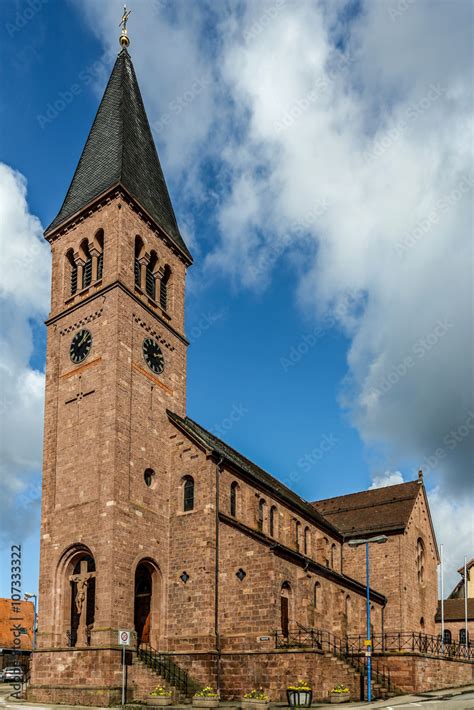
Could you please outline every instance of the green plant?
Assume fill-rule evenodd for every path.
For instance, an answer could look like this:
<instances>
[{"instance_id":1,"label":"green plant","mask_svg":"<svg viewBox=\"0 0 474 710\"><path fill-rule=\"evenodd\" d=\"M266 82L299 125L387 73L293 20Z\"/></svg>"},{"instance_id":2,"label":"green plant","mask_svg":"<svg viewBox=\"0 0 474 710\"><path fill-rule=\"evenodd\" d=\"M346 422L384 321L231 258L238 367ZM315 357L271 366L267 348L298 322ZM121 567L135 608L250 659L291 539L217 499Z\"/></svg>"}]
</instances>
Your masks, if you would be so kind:
<instances>
[{"instance_id":1,"label":"green plant","mask_svg":"<svg viewBox=\"0 0 474 710\"><path fill-rule=\"evenodd\" d=\"M331 691L333 693L348 693L350 692L349 688L341 684L337 684Z\"/></svg>"},{"instance_id":2,"label":"green plant","mask_svg":"<svg viewBox=\"0 0 474 710\"><path fill-rule=\"evenodd\" d=\"M254 689L244 694L243 699L251 699L269 702L270 698L269 697L262 688L258 689Z\"/></svg>"},{"instance_id":3,"label":"green plant","mask_svg":"<svg viewBox=\"0 0 474 710\"><path fill-rule=\"evenodd\" d=\"M151 691L149 695L155 697L171 697L171 692L162 686L158 685Z\"/></svg>"},{"instance_id":4,"label":"green plant","mask_svg":"<svg viewBox=\"0 0 474 710\"><path fill-rule=\"evenodd\" d=\"M311 687L307 681L300 679L302 680L298 680L295 684L288 686L288 690L297 691L310 691Z\"/></svg>"},{"instance_id":5,"label":"green plant","mask_svg":"<svg viewBox=\"0 0 474 710\"><path fill-rule=\"evenodd\" d=\"M206 686L200 690L195 693L195 697L205 697L203 698L210 697L208 698L218 697L218 693L210 686Z\"/></svg>"}]
</instances>

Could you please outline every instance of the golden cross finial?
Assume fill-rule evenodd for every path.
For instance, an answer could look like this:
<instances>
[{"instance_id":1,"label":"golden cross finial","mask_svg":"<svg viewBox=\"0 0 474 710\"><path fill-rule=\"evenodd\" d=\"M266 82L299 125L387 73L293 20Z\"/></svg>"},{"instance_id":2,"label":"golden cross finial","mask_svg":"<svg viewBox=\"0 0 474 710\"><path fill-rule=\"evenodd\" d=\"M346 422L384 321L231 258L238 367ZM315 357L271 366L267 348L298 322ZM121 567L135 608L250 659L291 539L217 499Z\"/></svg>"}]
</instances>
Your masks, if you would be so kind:
<instances>
[{"instance_id":1,"label":"golden cross finial","mask_svg":"<svg viewBox=\"0 0 474 710\"><path fill-rule=\"evenodd\" d=\"M126 26L131 10L127 11L126 5L124 5L123 13L122 18L118 26L122 28L120 37L119 42L122 47L126 47L130 44L129 40Z\"/></svg>"}]
</instances>

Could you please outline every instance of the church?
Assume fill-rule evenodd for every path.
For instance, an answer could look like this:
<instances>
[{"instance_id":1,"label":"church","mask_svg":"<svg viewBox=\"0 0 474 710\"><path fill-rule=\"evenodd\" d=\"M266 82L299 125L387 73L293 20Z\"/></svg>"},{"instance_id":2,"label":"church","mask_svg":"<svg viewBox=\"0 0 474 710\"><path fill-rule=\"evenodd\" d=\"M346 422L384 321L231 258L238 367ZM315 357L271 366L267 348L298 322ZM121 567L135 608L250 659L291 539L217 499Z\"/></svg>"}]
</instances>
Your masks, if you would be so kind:
<instances>
[{"instance_id":1,"label":"church","mask_svg":"<svg viewBox=\"0 0 474 710\"><path fill-rule=\"evenodd\" d=\"M374 670L377 688L392 691L385 672L391 635L432 638L436 631L438 551L422 477L411 483L310 503L186 415L186 336L184 324L186 272L193 260L180 232L154 143L123 29L120 50L62 207L44 234L52 253L51 311L48 316L38 635L28 693L29 700L105 706L121 702L122 664L118 630L131 630L132 644L127 651L127 699L139 700L161 681L183 696L206 684L218 688L223 699L236 699L256 685L267 690L274 701L284 698L287 684L304 677L312 684L315 697L325 698L337 682L349 685L353 699L363 696L366 625L365 557L362 549L348 545L351 539L382 534L387 544L371 545L372 581L369 598L374 653L383 651L386 665ZM473 666L465 660L450 685L464 679Z\"/></svg>"}]
</instances>

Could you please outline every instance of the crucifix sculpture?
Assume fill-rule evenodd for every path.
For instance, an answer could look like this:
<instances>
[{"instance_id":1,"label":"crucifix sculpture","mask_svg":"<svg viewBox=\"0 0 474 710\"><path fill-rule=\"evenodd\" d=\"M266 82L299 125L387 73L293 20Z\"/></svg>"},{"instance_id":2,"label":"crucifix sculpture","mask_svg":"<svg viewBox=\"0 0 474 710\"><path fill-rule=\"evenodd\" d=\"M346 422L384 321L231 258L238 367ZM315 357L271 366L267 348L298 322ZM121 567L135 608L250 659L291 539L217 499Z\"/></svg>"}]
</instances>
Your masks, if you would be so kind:
<instances>
[{"instance_id":1,"label":"crucifix sculpture","mask_svg":"<svg viewBox=\"0 0 474 710\"><path fill-rule=\"evenodd\" d=\"M87 567L87 560L83 559L80 563L80 572L69 577L70 581L76 584L76 590L73 602L75 605L78 618L77 641L77 645L82 646L87 645L87 634L86 632L88 587L90 580L96 576L95 572L88 572Z\"/></svg>"}]
</instances>

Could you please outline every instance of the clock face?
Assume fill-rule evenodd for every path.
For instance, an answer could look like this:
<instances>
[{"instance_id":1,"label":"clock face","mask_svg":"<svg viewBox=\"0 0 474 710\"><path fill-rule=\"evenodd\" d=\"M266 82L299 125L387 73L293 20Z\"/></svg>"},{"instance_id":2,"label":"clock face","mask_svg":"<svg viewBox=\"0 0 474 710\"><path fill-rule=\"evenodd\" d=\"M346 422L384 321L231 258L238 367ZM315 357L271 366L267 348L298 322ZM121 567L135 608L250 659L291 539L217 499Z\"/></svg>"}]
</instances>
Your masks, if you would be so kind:
<instances>
[{"instance_id":1,"label":"clock face","mask_svg":"<svg viewBox=\"0 0 474 710\"><path fill-rule=\"evenodd\" d=\"M158 374L162 373L164 369L164 357L161 349L157 343L152 338L146 338L143 343L143 353L145 361L150 369L155 373Z\"/></svg>"},{"instance_id":2,"label":"clock face","mask_svg":"<svg viewBox=\"0 0 474 710\"><path fill-rule=\"evenodd\" d=\"M92 336L89 330L84 329L76 333L72 340L70 348L70 357L73 362L77 364L85 360L89 354L92 346Z\"/></svg>"}]
</instances>

